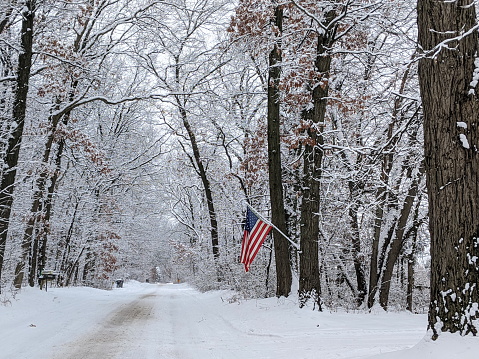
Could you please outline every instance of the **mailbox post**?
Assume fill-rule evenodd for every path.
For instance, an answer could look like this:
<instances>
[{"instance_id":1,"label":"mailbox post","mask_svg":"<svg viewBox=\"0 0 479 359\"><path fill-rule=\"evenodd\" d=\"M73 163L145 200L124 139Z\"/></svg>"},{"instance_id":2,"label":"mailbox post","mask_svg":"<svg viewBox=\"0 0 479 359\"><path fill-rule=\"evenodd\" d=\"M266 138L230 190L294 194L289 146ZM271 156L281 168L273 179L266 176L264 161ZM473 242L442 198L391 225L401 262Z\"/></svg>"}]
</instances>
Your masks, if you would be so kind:
<instances>
[{"instance_id":1,"label":"mailbox post","mask_svg":"<svg viewBox=\"0 0 479 359\"><path fill-rule=\"evenodd\" d=\"M56 279L57 275L57 274L55 271L51 270L41 270L39 275L38 277L41 291L43 288L43 284L45 284L45 289L47 292L48 285L48 281L52 281Z\"/></svg>"}]
</instances>

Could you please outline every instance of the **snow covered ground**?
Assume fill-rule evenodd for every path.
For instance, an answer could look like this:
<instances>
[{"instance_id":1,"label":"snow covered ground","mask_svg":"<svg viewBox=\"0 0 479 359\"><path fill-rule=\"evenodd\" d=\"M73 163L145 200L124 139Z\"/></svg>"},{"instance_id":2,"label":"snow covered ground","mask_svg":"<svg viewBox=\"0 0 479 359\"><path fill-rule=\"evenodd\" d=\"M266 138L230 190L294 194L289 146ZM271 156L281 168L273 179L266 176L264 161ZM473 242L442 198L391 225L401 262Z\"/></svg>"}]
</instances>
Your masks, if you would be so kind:
<instances>
[{"instance_id":1,"label":"snow covered ground","mask_svg":"<svg viewBox=\"0 0 479 359\"><path fill-rule=\"evenodd\" d=\"M316 312L306 309L299 309L293 299L266 299L234 302L234 293L224 291L200 293L185 284L146 284L127 282L123 288L105 291L88 288L49 288L48 292L27 288L5 305L0 305L0 359L7 359L124 358L146 359L151 358L174 359L233 359L237 358L260 359L299 359L316 358L327 359L350 358L401 359L466 359L479 358L479 337L461 338L454 335L442 335L436 343L428 340L426 334L426 316L406 313L344 313Z\"/></svg>"}]
</instances>

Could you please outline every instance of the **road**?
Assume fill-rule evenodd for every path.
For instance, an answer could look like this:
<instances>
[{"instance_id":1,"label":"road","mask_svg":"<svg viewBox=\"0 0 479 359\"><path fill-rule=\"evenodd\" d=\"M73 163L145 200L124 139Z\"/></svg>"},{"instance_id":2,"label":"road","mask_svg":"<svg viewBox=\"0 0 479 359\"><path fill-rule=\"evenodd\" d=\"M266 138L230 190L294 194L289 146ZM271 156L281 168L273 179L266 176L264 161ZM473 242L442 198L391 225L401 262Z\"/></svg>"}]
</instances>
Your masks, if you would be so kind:
<instances>
[{"instance_id":1,"label":"road","mask_svg":"<svg viewBox=\"0 0 479 359\"><path fill-rule=\"evenodd\" d=\"M245 334L236 329L216 311L214 307L208 306L208 302L199 304L199 293L187 287L160 285L150 292L131 302L123 304L108 315L105 320L95 326L85 335L56 349L53 359L111 359L115 358L130 359L175 359L222 358L226 359L245 358L245 352L241 347L241 340L237 339ZM250 343L252 338L247 339Z\"/></svg>"},{"instance_id":2,"label":"road","mask_svg":"<svg viewBox=\"0 0 479 359\"><path fill-rule=\"evenodd\" d=\"M119 309L115 310L101 323L87 334L72 342L65 345L61 348L59 353L55 355L54 359L114 358L155 358L155 352L148 352L155 349L148 343L154 343L157 339L158 334L155 325L161 318L158 308L159 299L157 294L147 294L134 301L126 304L121 305Z\"/></svg>"},{"instance_id":3,"label":"road","mask_svg":"<svg viewBox=\"0 0 479 359\"><path fill-rule=\"evenodd\" d=\"M126 288L105 291L89 288L52 288L48 293L33 289L27 289L20 299L9 307L0 307L0 359L244 359L317 359L353 359L365 358L383 352L404 349L417 343L424 334L424 316L415 316L404 313L384 313L378 314L334 312L319 313L306 309L299 309L294 299L274 298L238 302L233 292L213 292L201 293L185 284L144 284L136 282L127 284Z\"/></svg>"}]
</instances>

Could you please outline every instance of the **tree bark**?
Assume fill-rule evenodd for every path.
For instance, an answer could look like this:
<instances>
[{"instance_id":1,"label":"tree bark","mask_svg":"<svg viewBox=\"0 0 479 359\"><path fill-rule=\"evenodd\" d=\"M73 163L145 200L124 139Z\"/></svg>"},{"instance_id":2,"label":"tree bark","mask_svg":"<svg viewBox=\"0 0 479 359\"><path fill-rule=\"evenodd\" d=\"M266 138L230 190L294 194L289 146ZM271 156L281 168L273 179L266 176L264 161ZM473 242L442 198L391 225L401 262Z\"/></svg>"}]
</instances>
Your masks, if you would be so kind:
<instances>
[{"instance_id":1,"label":"tree bark","mask_svg":"<svg viewBox=\"0 0 479 359\"><path fill-rule=\"evenodd\" d=\"M320 297L321 293L319 262L319 219L320 183L322 159L323 154L322 150L323 140L322 127L308 131L309 138L314 141L314 145L308 144L305 145L304 158L303 180L300 228L300 265L299 288L299 302L301 308L310 300L318 305L318 309L322 310ZM311 110L303 114L307 117L314 118Z\"/></svg>"},{"instance_id":2,"label":"tree bark","mask_svg":"<svg viewBox=\"0 0 479 359\"><path fill-rule=\"evenodd\" d=\"M16 89L14 97L12 125L13 129L10 137L8 143L5 161L5 168L3 172L0 187L0 280L1 277L4 259L4 255L9 225L11 210L13 202L13 192L14 188L19 155L21 145L24 126L26 109L26 104L29 87L29 80L31 71L32 61L33 34L35 10L35 1L26 1L22 14L21 39L21 51L19 55L16 83Z\"/></svg>"},{"instance_id":3,"label":"tree bark","mask_svg":"<svg viewBox=\"0 0 479 359\"><path fill-rule=\"evenodd\" d=\"M300 244L301 250L300 261L299 296L300 307L304 305L310 298L318 305L318 309L322 310L320 297L321 293L319 263L319 222L320 200L320 182L322 171L323 145L324 141L322 132L324 128L324 123L326 111L327 98L329 91L328 81L331 64L331 55L330 50L335 38L336 25L330 25L336 15L336 10L330 10L325 15L325 26L329 27L325 33L318 33L315 64L315 69L322 79L321 83L316 84L312 91L313 111L304 111L305 116L310 117L310 126L308 130L308 140L305 145L303 162L303 192L301 210L301 237Z\"/></svg>"},{"instance_id":4,"label":"tree bark","mask_svg":"<svg viewBox=\"0 0 479 359\"><path fill-rule=\"evenodd\" d=\"M280 95L279 84L281 76L281 63L282 59L281 48L281 36L283 16L283 9L278 7L275 10L274 22L279 31L275 45L269 56L268 102L268 151L269 173L269 181L272 223L284 233L288 233L287 229L284 204L282 174L280 135ZM289 242L275 229L273 229L274 247L277 279L276 294L278 297L283 296L287 297L291 293L292 276L289 255Z\"/></svg>"},{"instance_id":5,"label":"tree bark","mask_svg":"<svg viewBox=\"0 0 479 359\"><path fill-rule=\"evenodd\" d=\"M388 246L392 237L394 226L391 227L387 233L387 236L383 239L385 209L387 206L389 196L388 187L390 175L393 165L394 155L392 149L398 141L397 137L393 137L395 124L393 120L388 126L387 133L387 140L391 144L383 150L390 149L383 156L381 166L381 172L380 181L381 185L378 189L376 195L376 206L374 223L373 228L373 233L372 250L370 264L370 272L368 298L368 308L372 308L374 304L376 294L380 286L378 286L386 252ZM381 247L381 241L383 242Z\"/></svg>"},{"instance_id":6,"label":"tree bark","mask_svg":"<svg viewBox=\"0 0 479 359\"><path fill-rule=\"evenodd\" d=\"M477 62L478 50L478 36L475 4L465 0L452 2L429 0L417 0L419 46L425 52L419 63L419 79L424 115L424 132L426 175L429 203L431 246L431 285L429 315L429 327L435 340L441 332L461 333L477 335L476 321L479 316L479 220L479 132L477 120L479 116L479 105L477 79L479 72Z\"/></svg>"}]
</instances>

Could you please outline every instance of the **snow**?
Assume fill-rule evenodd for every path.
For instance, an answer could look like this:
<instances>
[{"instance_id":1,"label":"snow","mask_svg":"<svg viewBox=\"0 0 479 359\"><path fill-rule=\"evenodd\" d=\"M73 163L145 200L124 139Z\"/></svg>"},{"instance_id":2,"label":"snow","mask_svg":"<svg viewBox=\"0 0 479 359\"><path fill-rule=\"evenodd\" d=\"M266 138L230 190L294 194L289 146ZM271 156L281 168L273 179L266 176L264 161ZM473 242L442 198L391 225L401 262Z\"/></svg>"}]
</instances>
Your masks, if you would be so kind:
<instances>
[{"instance_id":1,"label":"snow","mask_svg":"<svg viewBox=\"0 0 479 359\"><path fill-rule=\"evenodd\" d=\"M464 134L459 134L459 137L463 147L467 149L470 149L470 146L466 137Z\"/></svg>"},{"instance_id":2,"label":"snow","mask_svg":"<svg viewBox=\"0 0 479 359\"><path fill-rule=\"evenodd\" d=\"M479 58L477 58L477 53L476 56L474 63L475 67L473 73L473 77L470 84L470 89L468 93L470 95L474 95L475 93L475 89L479 81Z\"/></svg>"},{"instance_id":3,"label":"snow","mask_svg":"<svg viewBox=\"0 0 479 359\"><path fill-rule=\"evenodd\" d=\"M320 313L307 308L299 309L295 298L273 298L243 301L234 292L220 291L201 293L186 284L147 284L129 281L121 288L105 291L89 288L49 288L47 292L34 288L26 288L13 299L0 298L6 305L0 305L0 333L1 343L0 358L33 358L37 359L74 358L133 358L138 359L159 358L170 359L207 358L296 359L319 358L327 359L340 358L411 359L467 359L477 358L479 350L479 338L442 333L435 343L426 332L427 316L407 313L386 313L374 307L371 313L362 312L326 311Z\"/></svg>"}]
</instances>

